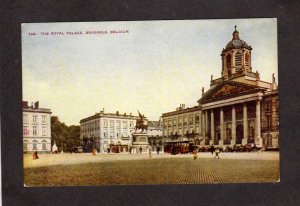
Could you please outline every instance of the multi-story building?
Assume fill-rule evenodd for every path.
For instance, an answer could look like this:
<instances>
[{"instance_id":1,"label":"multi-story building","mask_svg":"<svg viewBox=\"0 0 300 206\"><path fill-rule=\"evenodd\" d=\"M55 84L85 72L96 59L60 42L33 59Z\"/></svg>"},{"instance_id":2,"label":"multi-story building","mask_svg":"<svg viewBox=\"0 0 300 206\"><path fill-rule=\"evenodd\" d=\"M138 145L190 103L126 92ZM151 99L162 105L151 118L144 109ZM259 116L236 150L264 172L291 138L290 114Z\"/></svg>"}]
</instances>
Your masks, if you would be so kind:
<instances>
[{"instance_id":1,"label":"multi-story building","mask_svg":"<svg viewBox=\"0 0 300 206\"><path fill-rule=\"evenodd\" d=\"M27 101L23 101L23 106L22 104L23 110L23 150L25 153L29 153L37 151L43 153L47 153L51 152L51 118L50 120L51 109L39 108L39 102L32 103L30 107Z\"/></svg>"},{"instance_id":2,"label":"multi-story building","mask_svg":"<svg viewBox=\"0 0 300 206\"><path fill-rule=\"evenodd\" d=\"M104 113L104 111L100 111L94 115L80 120L80 137L83 143L84 151L89 152L93 149L96 149L97 151L102 153L107 152L127 152L132 144L132 134L131 134L134 130L138 117L134 116L130 113L129 115L125 113L121 115L118 111L115 113Z\"/></svg>"},{"instance_id":3,"label":"multi-story building","mask_svg":"<svg viewBox=\"0 0 300 206\"><path fill-rule=\"evenodd\" d=\"M148 121L147 124L148 125L147 132L149 145L150 145L153 151L157 151L155 150L159 149L159 151L162 151L163 147L162 134L162 128L161 121Z\"/></svg>"},{"instance_id":4,"label":"multi-story building","mask_svg":"<svg viewBox=\"0 0 300 206\"><path fill-rule=\"evenodd\" d=\"M226 145L230 146L237 145L254 144L258 147L279 147L279 105L278 90L274 75L271 82L266 82L261 80L258 71L253 72L251 55L252 47L239 38L239 32L234 30L232 39L222 51L221 55L222 59L222 77L215 79L211 76L210 88L205 93L202 87L202 95L198 102L198 106L190 108L185 108L183 104L175 111L162 114L164 142L175 142L192 143L198 145L217 145L221 146Z\"/></svg>"}]
</instances>

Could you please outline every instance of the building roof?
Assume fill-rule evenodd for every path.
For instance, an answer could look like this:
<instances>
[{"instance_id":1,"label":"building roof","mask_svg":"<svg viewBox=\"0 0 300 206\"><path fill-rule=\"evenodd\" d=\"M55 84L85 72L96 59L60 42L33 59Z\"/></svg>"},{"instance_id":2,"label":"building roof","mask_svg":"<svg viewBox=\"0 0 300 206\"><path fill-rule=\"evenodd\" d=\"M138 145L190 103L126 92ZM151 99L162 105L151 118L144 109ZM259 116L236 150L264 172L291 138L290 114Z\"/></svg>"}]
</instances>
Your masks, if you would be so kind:
<instances>
[{"instance_id":1,"label":"building roof","mask_svg":"<svg viewBox=\"0 0 300 206\"><path fill-rule=\"evenodd\" d=\"M250 46L244 41L239 38L239 32L235 30L232 35L233 35L233 36L232 40L228 42L226 46L224 51L227 51L233 49L238 49L245 48L251 50L252 50L252 47Z\"/></svg>"},{"instance_id":2,"label":"building roof","mask_svg":"<svg viewBox=\"0 0 300 206\"><path fill-rule=\"evenodd\" d=\"M249 45L244 41L240 39L235 39L231 40L231 41L227 43L226 47L226 51L227 50L234 48L251 48L251 46L247 46Z\"/></svg>"},{"instance_id":3,"label":"building roof","mask_svg":"<svg viewBox=\"0 0 300 206\"><path fill-rule=\"evenodd\" d=\"M190 112L199 111L200 109L200 107L198 106L194 106L194 107L183 109L178 110L165 113L162 114L162 117L164 117L176 115Z\"/></svg>"},{"instance_id":4,"label":"building roof","mask_svg":"<svg viewBox=\"0 0 300 206\"><path fill-rule=\"evenodd\" d=\"M51 112L52 114L51 109L44 108L40 108L39 106L39 102L38 101L33 104L32 102L31 106L28 105L28 101L22 101L22 104L23 112L27 112L40 113L47 113L51 114Z\"/></svg>"},{"instance_id":5,"label":"building roof","mask_svg":"<svg viewBox=\"0 0 300 206\"><path fill-rule=\"evenodd\" d=\"M129 115L125 113L123 114L118 113L120 112L112 113L105 113L102 111L99 112L101 113L96 113L96 114L82 119L81 118L80 123L84 122L103 117L112 118L126 119L130 119L135 120L139 118L138 116L135 116L130 113Z\"/></svg>"}]
</instances>

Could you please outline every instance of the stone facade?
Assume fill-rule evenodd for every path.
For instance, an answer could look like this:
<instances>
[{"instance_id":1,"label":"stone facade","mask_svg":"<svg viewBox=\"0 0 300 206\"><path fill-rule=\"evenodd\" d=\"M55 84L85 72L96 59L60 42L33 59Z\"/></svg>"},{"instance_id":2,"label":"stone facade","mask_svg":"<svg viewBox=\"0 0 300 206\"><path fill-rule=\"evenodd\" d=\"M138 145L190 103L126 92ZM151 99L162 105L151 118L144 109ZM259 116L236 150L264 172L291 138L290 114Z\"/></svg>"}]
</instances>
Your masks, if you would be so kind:
<instances>
[{"instance_id":1,"label":"stone facade","mask_svg":"<svg viewBox=\"0 0 300 206\"><path fill-rule=\"evenodd\" d=\"M163 132L164 142L175 141L188 141L196 145L212 145L227 146L251 144L260 147L279 147L279 102L277 85L273 73L273 79L271 83L260 80L258 71L252 73L251 60L251 53L252 47L239 38L239 32L235 30L233 33L233 37L221 54L222 60L222 77L215 79L211 76L210 88L205 93L202 87L202 95L198 102L198 106L190 108L185 108L183 104L175 111L162 114L163 124Z\"/></svg>"},{"instance_id":2,"label":"stone facade","mask_svg":"<svg viewBox=\"0 0 300 206\"><path fill-rule=\"evenodd\" d=\"M51 109L39 108L39 102L36 102L30 106L29 106L27 101L23 101L23 149L24 153L31 153L36 151L40 153L51 153L51 118L50 120Z\"/></svg>"}]
</instances>

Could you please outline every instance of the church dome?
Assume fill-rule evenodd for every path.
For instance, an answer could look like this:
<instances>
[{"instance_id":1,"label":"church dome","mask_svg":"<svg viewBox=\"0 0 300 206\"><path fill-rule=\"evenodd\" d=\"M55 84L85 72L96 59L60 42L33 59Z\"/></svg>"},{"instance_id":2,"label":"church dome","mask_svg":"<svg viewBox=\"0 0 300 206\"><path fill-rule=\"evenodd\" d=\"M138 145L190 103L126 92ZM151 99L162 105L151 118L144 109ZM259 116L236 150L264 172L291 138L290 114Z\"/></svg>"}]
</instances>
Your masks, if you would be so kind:
<instances>
[{"instance_id":1,"label":"church dome","mask_svg":"<svg viewBox=\"0 0 300 206\"><path fill-rule=\"evenodd\" d=\"M239 48L245 48L249 47L247 43L244 41L240 39L235 39L231 40L226 46L226 49Z\"/></svg>"},{"instance_id":2,"label":"church dome","mask_svg":"<svg viewBox=\"0 0 300 206\"><path fill-rule=\"evenodd\" d=\"M227 44L225 48L226 51L232 49L237 49L246 48L250 50L252 49L251 46L250 46L244 41L239 38L239 32L236 30L235 30L232 35L233 35L232 40L229 42Z\"/></svg>"}]
</instances>

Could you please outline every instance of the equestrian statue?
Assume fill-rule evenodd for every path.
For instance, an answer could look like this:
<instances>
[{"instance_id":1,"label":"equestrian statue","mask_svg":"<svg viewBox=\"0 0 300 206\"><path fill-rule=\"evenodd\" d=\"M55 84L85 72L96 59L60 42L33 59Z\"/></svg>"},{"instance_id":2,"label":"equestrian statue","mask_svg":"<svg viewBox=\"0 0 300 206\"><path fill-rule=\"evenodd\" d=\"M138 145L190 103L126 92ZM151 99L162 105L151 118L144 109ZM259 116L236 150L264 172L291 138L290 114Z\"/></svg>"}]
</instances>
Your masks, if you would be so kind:
<instances>
[{"instance_id":1,"label":"equestrian statue","mask_svg":"<svg viewBox=\"0 0 300 206\"><path fill-rule=\"evenodd\" d=\"M144 115L142 115L139 111L138 109L139 119L136 120L136 123L135 130L141 129L141 131L142 129L141 134L144 130L147 131L148 125L147 126L147 121Z\"/></svg>"}]
</instances>

